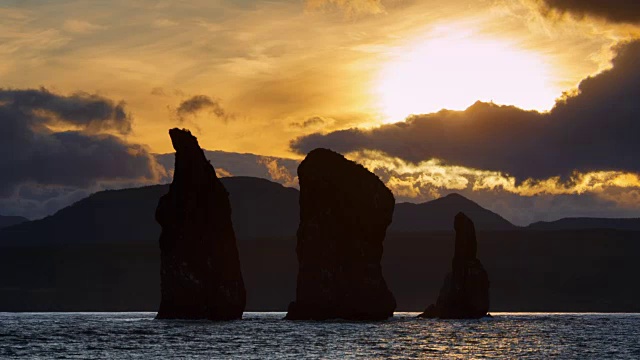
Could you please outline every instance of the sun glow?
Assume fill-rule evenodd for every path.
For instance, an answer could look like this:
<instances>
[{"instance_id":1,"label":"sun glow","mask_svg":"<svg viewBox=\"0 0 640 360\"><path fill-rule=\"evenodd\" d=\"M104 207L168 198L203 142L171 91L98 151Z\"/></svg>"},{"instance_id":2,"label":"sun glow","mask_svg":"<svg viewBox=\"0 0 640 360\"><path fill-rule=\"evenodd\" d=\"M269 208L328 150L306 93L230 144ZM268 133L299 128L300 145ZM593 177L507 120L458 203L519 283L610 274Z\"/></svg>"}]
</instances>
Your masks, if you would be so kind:
<instances>
[{"instance_id":1,"label":"sun glow","mask_svg":"<svg viewBox=\"0 0 640 360\"><path fill-rule=\"evenodd\" d=\"M398 56L383 68L377 82L376 94L381 104L381 111L386 117L388 122L401 121L408 115L436 112L442 109L464 110L478 100L506 105L514 105L527 110L547 111L553 107L556 98L562 94L562 89L553 83L553 69L543 56L532 51L521 49L505 40L486 38L469 31L447 28L441 28L429 34L428 38L416 42L397 51Z\"/></svg>"}]
</instances>

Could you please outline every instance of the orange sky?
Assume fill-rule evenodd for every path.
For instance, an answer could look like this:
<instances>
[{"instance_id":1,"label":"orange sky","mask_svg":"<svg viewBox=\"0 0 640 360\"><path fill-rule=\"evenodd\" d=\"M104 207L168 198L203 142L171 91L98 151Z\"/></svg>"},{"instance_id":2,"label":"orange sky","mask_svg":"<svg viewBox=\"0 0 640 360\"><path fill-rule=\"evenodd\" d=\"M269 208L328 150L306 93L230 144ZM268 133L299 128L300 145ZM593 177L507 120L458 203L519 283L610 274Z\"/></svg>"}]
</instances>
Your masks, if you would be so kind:
<instances>
[{"instance_id":1,"label":"orange sky","mask_svg":"<svg viewBox=\"0 0 640 360\"><path fill-rule=\"evenodd\" d=\"M301 158L289 148L290 141L303 135L355 127L368 128L401 121L408 115L436 112L442 108L464 110L478 100L546 112L564 92L572 92L581 81L610 67L616 43L636 38L638 27L588 16L540 12L539 0L453 0L447 1L385 0L232 1L216 0L173 1L127 0L82 2L62 0L54 2L34 1L0 5L0 86L15 89L44 87L59 94L85 92L124 102L134 120L133 133L122 135L128 142L145 144L153 153L171 152L166 129L177 126L191 128L207 149ZM576 175L590 178L587 190L578 180L569 185L557 183L557 179L534 179L527 185L517 185L505 174L445 165L426 159L420 164L403 164L405 174L442 174L442 178L413 178L408 185L396 179L389 183L397 193L414 191L415 199L427 199L434 195L418 186L426 181L432 188L457 189L461 186L498 187L527 197L541 191L549 194L600 191L606 187L637 188L639 179L634 174L599 172ZM216 104L197 111L180 113L181 103L195 96L204 96ZM362 153L349 155L369 165L390 167L395 160L371 152L366 159ZM471 183L469 173L480 178Z\"/></svg>"},{"instance_id":2,"label":"orange sky","mask_svg":"<svg viewBox=\"0 0 640 360\"><path fill-rule=\"evenodd\" d=\"M409 114L434 112L442 108L462 110L478 100L514 105L528 109L548 110L563 91L571 90L582 79L606 67L611 57L610 47L629 31L597 20L547 20L525 3L485 1L314 1L237 2L204 0L187 2L169 1L113 1L107 6L99 2L62 2L0 7L2 42L0 46L0 75L4 87L23 88L43 86L64 93L83 91L126 101L135 119L135 131L130 140L147 144L156 152L170 152L165 129L178 124L171 111L190 96L203 94L215 98L232 118L222 121L206 111L189 117L183 125L196 129L206 148L292 157L287 145L290 139L308 132L399 121ZM289 125L317 116L329 119L323 128L305 129Z\"/></svg>"}]
</instances>

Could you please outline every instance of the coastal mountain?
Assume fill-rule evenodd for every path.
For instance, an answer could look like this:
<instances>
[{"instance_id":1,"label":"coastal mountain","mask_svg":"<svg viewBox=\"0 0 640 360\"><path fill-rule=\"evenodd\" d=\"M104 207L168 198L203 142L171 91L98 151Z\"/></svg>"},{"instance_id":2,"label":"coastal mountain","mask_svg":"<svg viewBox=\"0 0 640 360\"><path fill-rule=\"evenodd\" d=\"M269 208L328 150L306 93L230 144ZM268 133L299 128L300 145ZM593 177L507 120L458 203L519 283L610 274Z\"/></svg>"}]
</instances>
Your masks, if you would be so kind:
<instances>
[{"instance_id":1,"label":"coastal mountain","mask_svg":"<svg viewBox=\"0 0 640 360\"><path fill-rule=\"evenodd\" d=\"M640 231L640 218L566 218L565 218L549 222L537 222L530 225L526 228L533 230L551 231L572 230L608 229L632 231Z\"/></svg>"},{"instance_id":2,"label":"coastal mountain","mask_svg":"<svg viewBox=\"0 0 640 360\"><path fill-rule=\"evenodd\" d=\"M155 208L161 195L168 191L168 185L156 185L141 188L118 190L110 190L98 192L67 207L44 219L27 222L0 230L0 240L3 244L30 245L72 243L139 242L157 240L159 233L159 227L154 221Z\"/></svg>"},{"instance_id":3,"label":"coastal mountain","mask_svg":"<svg viewBox=\"0 0 640 360\"><path fill-rule=\"evenodd\" d=\"M384 277L397 300L399 311L422 311L428 299L436 299L453 255L453 225L450 217L440 225L433 218L458 206L476 225L479 256L491 278L491 306L493 311L640 311L640 288L632 286L640 247L640 232L604 229L586 230L539 231L511 226L497 215L460 196L452 195L425 204L396 204L392 226L385 237L382 264ZM168 192L168 184L146 187L96 193L42 220L28 222L0 230L0 311L154 311L158 309L160 288L160 251L158 243L160 227L153 218L159 198ZM221 178L230 196L233 224L237 237L247 295L247 311L285 311L289 302L295 298L297 269L295 233L299 223L298 190L262 179L245 177ZM414 231L402 230L402 225Z\"/></svg>"},{"instance_id":4,"label":"coastal mountain","mask_svg":"<svg viewBox=\"0 0 640 360\"><path fill-rule=\"evenodd\" d=\"M161 229L154 219L155 209L161 196L168 192L169 185L155 185L138 188L101 191L75 203L44 219L23 223L0 230L0 243L5 244L116 243L156 243ZM295 236L299 221L299 191L265 179L249 177L228 177L220 179L231 196L232 218L237 237L243 239L272 237ZM485 231L515 229L513 225L503 218L460 195L453 194L442 198L421 204L402 203L396 205L392 223L387 232L409 233L437 231L453 231L450 219L459 212L466 212L477 225L478 230Z\"/></svg>"},{"instance_id":5,"label":"coastal mountain","mask_svg":"<svg viewBox=\"0 0 640 360\"><path fill-rule=\"evenodd\" d=\"M484 208L472 201L458 194L454 193L438 199L420 204L406 203L397 204L394 213L393 221L388 232L407 233L414 233L436 231L453 231L451 219L455 217L457 213L462 212L466 214L474 223L478 231L509 230L515 230L517 227L499 215Z\"/></svg>"},{"instance_id":6,"label":"coastal mountain","mask_svg":"<svg viewBox=\"0 0 640 360\"><path fill-rule=\"evenodd\" d=\"M0 229L15 225L29 221L28 219L23 217L17 216L4 216L0 215Z\"/></svg>"},{"instance_id":7,"label":"coastal mountain","mask_svg":"<svg viewBox=\"0 0 640 360\"><path fill-rule=\"evenodd\" d=\"M19 245L75 243L157 243L161 228L154 219L155 211L160 197L168 192L170 185L156 185L140 188L102 191L94 194L43 219L24 223L0 230L0 243ZM220 179L229 193L233 211L232 220L238 236L243 238L288 236L295 233L298 223L298 191L264 179L248 177L229 177Z\"/></svg>"},{"instance_id":8,"label":"coastal mountain","mask_svg":"<svg viewBox=\"0 0 640 360\"><path fill-rule=\"evenodd\" d=\"M44 219L31 221L21 217L0 216L0 245L15 244L107 243L156 243L161 229L154 219L155 209L161 196L168 192L168 185L155 185L138 188L101 191L75 203ZM574 218L566 218L551 222L537 222L523 228L515 226L501 216L458 194L452 194L421 204L405 203L396 204L392 222L386 234L402 234L436 232L454 232L450 220L459 212L466 213L476 226L477 231L508 231L512 230L563 231L602 229L640 231L640 219ZM232 219L237 237L241 239L295 236L299 221L299 191L265 179L252 177L226 177L220 179L229 193L232 206Z\"/></svg>"}]
</instances>

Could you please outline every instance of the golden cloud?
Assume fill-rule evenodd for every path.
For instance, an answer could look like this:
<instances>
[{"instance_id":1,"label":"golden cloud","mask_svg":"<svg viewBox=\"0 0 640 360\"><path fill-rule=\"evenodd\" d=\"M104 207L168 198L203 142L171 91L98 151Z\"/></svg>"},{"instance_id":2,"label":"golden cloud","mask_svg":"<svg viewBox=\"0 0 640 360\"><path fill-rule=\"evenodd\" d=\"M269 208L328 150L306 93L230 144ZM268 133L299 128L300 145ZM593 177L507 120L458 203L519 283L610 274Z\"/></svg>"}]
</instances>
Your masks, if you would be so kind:
<instances>
[{"instance_id":1,"label":"golden cloud","mask_svg":"<svg viewBox=\"0 0 640 360\"><path fill-rule=\"evenodd\" d=\"M361 164L378 175L397 196L422 201L439 197L442 191L461 191L465 190L480 191L500 191L526 197L545 195L581 195L587 193L604 196L609 200L619 202L628 202L629 194L640 194L640 175L634 173L610 171L599 171L584 173L574 173L567 179L556 177L541 180L531 179L518 183L515 178L506 175L500 172L479 170L465 167L444 165L438 160L423 161L416 164L397 158L390 157L380 152L374 151L361 151L347 154L348 158ZM612 189L627 190L623 192L611 191Z\"/></svg>"}]
</instances>

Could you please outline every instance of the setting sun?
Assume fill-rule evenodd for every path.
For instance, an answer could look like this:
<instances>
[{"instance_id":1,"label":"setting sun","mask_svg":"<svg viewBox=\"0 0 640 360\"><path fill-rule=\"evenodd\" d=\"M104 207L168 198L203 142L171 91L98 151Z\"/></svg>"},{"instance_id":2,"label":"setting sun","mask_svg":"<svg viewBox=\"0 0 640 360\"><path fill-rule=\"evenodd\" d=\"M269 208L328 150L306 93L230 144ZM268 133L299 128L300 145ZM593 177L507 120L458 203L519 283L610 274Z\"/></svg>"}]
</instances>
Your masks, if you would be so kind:
<instances>
[{"instance_id":1,"label":"setting sun","mask_svg":"<svg viewBox=\"0 0 640 360\"><path fill-rule=\"evenodd\" d=\"M428 39L419 41L397 50L398 56L384 67L380 74L377 84L376 93L382 105L380 110L389 122L402 121L407 115L436 112L442 109L463 110L478 100L508 105L514 105L524 109L546 111L552 108L555 100L562 92L561 87L553 85L553 70L543 56L530 51L520 49L507 41L482 37L470 31L451 30L451 28L443 28L429 34Z\"/></svg>"}]
</instances>

